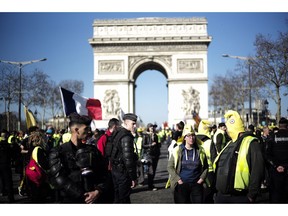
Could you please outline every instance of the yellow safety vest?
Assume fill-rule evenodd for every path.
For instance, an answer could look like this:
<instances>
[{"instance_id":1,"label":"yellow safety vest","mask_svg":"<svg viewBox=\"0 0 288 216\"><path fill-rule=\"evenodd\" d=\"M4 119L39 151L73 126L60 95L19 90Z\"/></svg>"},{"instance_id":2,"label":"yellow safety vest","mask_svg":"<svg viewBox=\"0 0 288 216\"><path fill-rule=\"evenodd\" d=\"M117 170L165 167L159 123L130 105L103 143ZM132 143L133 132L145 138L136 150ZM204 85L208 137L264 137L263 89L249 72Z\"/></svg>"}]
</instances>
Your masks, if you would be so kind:
<instances>
[{"instance_id":1,"label":"yellow safety vest","mask_svg":"<svg viewBox=\"0 0 288 216\"><path fill-rule=\"evenodd\" d=\"M14 139L14 135L10 135L8 138L8 143L11 144L12 142L13 137Z\"/></svg>"},{"instance_id":2,"label":"yellow safety vest","mask_svg":"<svg viewBox=\"0 0 288 216\"><path fill-rule=\"evenodd\" d=\"M203 142L202 146L206 155L208 166L208 172L213 172L213 164L211 160L210 148L211 146L212 141L211 139L207 139L205 142Z\"/></svg>"},{"instance_id":3,"label":"yellow safety vest","mask_svg":"<svg viewBox=\"0 0 288 216\"><path fill-rule=\"evenodd\" d=\"M256 137L248 136L244 138L243 139L241 145L239 149L236 166L234 184L234 189L240 191L246 189L248 189L250 176L250 172L247 160L247 156L250 144L253 140L258 140ZM213 164L214 173L216 171L217 165L216 165L221 154L232 141L230 141L221 151L217 156Z\"/></svg>"},{"instance_id":4,"label":"yellow safety vest","mask_svg":"<svg viewBox=\"0 0 288 216\"><path fill-rule=\"evenodd\" d=\"M174 158L175 163L174 164L174 168L176 169L178 165L178 159L179 155L178 153L180 146L181 145L177 145L173 150L172 154ZM204 165L205 155L204 149L200 146L202 144L199 144L199 148L200 152L199 151L200 157L200 159L202 166ZM166 189L170 187L171 186L170 175L168 179L168 180L165 186Z\"/></svg>"},{"instance_id":5,"label":"yellow safety vest","mask_svg":"<svg viewBox=\"0 0 288 216\"><path fill-rule=\"evenodd\" d=\"M143 137L138 136L140 137L137 138L136 145L138 151L137 153L135 148L135 151L137 154L139 158L141 156L142 144Z\"/></svg>"}]
</instances>

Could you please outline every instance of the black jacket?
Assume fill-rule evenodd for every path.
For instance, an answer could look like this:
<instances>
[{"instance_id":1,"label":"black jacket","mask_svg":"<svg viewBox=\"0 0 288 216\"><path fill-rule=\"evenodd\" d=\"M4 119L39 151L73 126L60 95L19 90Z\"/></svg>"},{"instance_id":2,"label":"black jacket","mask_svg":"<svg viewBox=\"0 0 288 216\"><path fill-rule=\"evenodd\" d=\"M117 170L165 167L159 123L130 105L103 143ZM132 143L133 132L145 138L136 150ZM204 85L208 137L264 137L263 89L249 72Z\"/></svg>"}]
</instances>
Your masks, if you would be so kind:
<instances>
[{"instance_id":1,"label":"black jacket","mask_svg":"<svg viewBox=\"0 0 288 216\"><path fill-rule=\"evenodd\" d=\"M242 144L243 138L250 134L245 133L234 142L231 141L225 149L221 154L217 162L216 179L216 189L223 194L238 194L240 193L234 189L235 172L238 154L239 149L241 144ZM249 184L247 191L244 190L240 192L241 194L246 195L254 200L255 200L257 196L260 192L261 182L263 178L264 174L264 161L259 142L257 140L253 140L249 145L248 153L246 157L250 172Z\"/></svg>"},{"instance_id":2,"label":"black jacket","mask_svg":"<svg viewBox=\"0 0 288 216\"><path fill-rule=\"evenodd\" d=\"M64 202L75 203L84 203L84 193L88 190L85 190L84 179L82 171L86 168L93 171L90 180L93 188L90 191L97 189L102 192L106 192L107 188L106 181L106 172L104 158L96 147L97 146L83 144L81 147L77 147L70 141L52 149L49 155L49 181L54 188L60 190L63 203Z\"/></svg>"},{"instance_id":3,"label":"black jacket","mask_svg":"<svg viewBox=\"0 0 288 216\"><path fill-rule=\"evenodd\" d=\"M131 132L126 129L122 127L121 127L117 130L119 130L118 134L116 135L115 139L118 139L117 136L121 136L122 137L120 140L115 143L116 147L113 147L111 159L112 161L112 171L114 169L122 171L126 170L131 180L137 180L137 171L136 173L137 168L136 164L137 160L136 155L134 151L134 137Z\"/></svg>"},{"instance_id":4,"label":"black jacket","mask_svg":"<svg viewBox=\"0 0 288 216\"><path fill-rule=\"evenodd\" d=\"M152 136L148 133L144 133L143 136L142 145L144 152L144 153L148 153L152 158L157 158L161 155L160 154L161 143L158 142L158 137L156 133L153 133ZM152 142L156 142L156 145L152 146Z\"/></svg>"},{"instance_id":5,"label":"black jacket","mask_svg":"<svg viewBox=\"0 0 288 216\"><path fill-rule=\"evenodd\" d=\"M8 144L7 140L1 140L0 143L0 166L2 167L6 166L4 167L9 167L11 166L11 162L12 150L10 146L10 144Z\"/></svg>"},{"instance_id":6,"label":"black jacket","mask_svg":"<svg viewBox=\"0 0 288 216\"><path fill-rule=\"evenodd\" d=\"M281 165L281 166L285 166L283 167L288 168L288 130L286 129L279 129L279 131L271 136L272 137L268 140L267 153L267 159L269 163L272 167L276 168Z\"/></svg>"}]
</instances>

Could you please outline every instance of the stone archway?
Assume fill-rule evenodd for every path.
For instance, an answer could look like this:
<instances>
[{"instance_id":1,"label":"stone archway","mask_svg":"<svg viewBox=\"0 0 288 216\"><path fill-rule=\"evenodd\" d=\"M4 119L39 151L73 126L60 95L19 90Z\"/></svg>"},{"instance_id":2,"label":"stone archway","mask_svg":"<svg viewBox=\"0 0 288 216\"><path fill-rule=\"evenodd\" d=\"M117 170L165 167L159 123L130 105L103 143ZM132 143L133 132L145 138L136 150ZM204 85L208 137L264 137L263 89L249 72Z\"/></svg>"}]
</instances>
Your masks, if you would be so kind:
<instances>
[{"instance_id":1,"label":"stone archway","mask_svg":"<svg viewBox=\"0 0 288 216\"><path fill-rule=\"evenodd\" d=\"M134 112L135 102L135 81L140 73L148 69L157 70L164 74L167 79L168 89L168 121L170 125L174 124L182 120L187 120L192 118L192 112L197 111L202 118L208 118L208 80L207 57L208 47L212 39L207 33L207 20L204 18L139 18L137 19L125 19L95 20L93 24L93 38L88 41L93 48L94 58L94 97L100 99L102 103L104 127L108 127L106 123L112 117L118 117L122 109L125 113L130 112Z\"/></svg>"}]
</instances>

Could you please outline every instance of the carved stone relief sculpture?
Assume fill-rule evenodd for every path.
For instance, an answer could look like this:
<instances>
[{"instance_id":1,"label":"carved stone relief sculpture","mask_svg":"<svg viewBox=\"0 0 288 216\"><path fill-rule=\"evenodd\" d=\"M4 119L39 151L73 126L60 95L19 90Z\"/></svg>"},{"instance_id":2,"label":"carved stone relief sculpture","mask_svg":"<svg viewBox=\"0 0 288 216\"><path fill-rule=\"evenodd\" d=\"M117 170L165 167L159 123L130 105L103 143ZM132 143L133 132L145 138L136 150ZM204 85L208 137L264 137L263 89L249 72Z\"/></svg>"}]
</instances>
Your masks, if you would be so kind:
<instances>
[{"instance_id":1,"label":"carved stone relief sculpture","mask_svg":"<svg viewBox=\"0 0 288 216\"><path fill-rule=\"evenodd\" d=\"M200 59L179 59L177 63L178 67L178 73L196 73L203 72L202 67L202 60Z\"/></svg>"},{"instance_id":2,"label":"carved stone relief sculpture","mask_svg":"<svg viewBox=\"0 0 288 216\"><path fill-rule=\"evenodd\" d=\"M98 73L101 74L119 74L124 73L124 69L123 62L122 60L107 60L103 61L99 61L98 64Z\"/></svg>"},{"instance_id":3,"label":"carved stone relief sculpture","mask_svg":"<svg viewBox=\"0 0 288 216\"><path fill-rule=\"evenodd\" d=\"M103 109L105 113L105 116L108 118L112 116L118 116L118 115L120 111L120 98L118 93L117 90L113 89L109 89L105 91L105 96L103 102Z\"/></svg>"},{"instance_id":4,"label":"carved stone relief sculpture","mask_svg":"<svg viewBox=\"0 0 288 216\"><path fill-rule=\"evenodd\" d=\"M199 91L196 90L191 87L187 90L182 90L183 102L184 106L182 108L186 116L191 116L193 112L199 113L200 109L200 100Z\"/></svg>"}]
</instances>

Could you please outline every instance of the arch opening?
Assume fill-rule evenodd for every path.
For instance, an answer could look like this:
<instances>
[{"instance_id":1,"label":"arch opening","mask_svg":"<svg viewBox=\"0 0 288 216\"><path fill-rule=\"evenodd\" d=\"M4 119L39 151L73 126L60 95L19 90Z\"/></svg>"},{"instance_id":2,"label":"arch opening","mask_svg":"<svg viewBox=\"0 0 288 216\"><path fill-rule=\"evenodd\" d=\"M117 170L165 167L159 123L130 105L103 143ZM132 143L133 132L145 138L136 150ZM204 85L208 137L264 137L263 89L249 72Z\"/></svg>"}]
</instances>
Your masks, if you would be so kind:
<instances>
[{"instance_id":1,"label":"arch opening","mask_svg":"<svg viewBox=\"0 0 288 216\"><path fill-rule=\"evenodd\" d=\"M135 113L140 117L142 126L145 126L149 123L157 124L160 128L164 122L168 120L168 97L167 74L165 70L161 65L153 62L143 64L136 69L133 77L135 81L134 90L134 101Z\"/></svg>"},{"instance_id":2,"label":"arch opening","mask_svg":"<svg viewBox=\"0 0 288 216\"><path fill-rule=\"evenodd\" d=\"M155 70L163 74L166 79L168 78L167 72L166 71L163 66L155 62L151 61L152 62L147 62L140 65L135 71L133 75L133 80L136 80L140 74L148 70Z\"/></svg>"}]
</instances>

